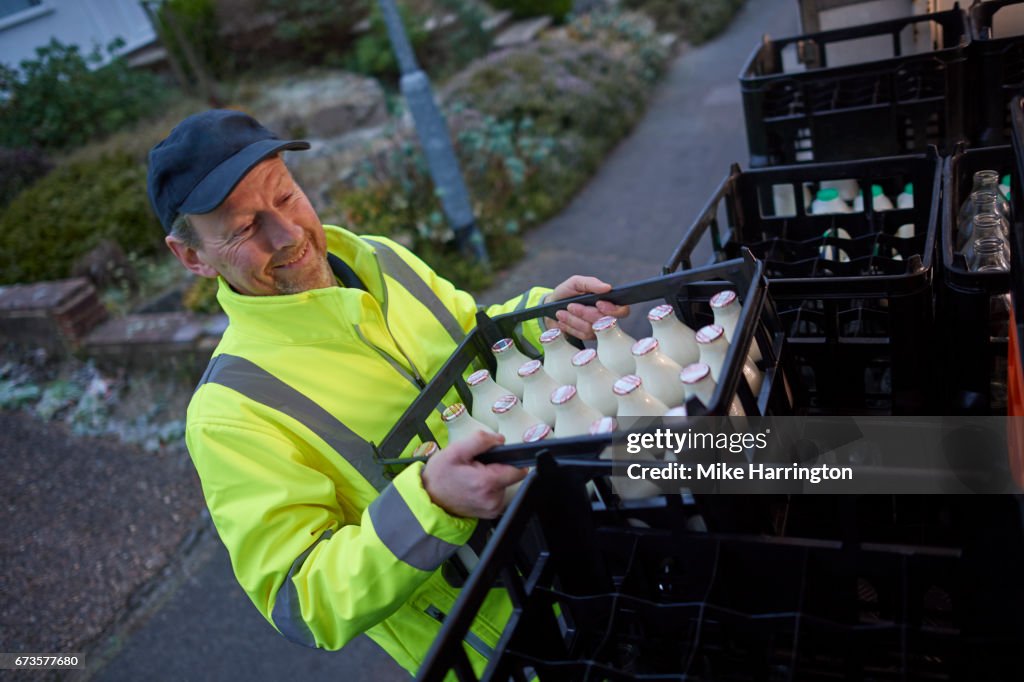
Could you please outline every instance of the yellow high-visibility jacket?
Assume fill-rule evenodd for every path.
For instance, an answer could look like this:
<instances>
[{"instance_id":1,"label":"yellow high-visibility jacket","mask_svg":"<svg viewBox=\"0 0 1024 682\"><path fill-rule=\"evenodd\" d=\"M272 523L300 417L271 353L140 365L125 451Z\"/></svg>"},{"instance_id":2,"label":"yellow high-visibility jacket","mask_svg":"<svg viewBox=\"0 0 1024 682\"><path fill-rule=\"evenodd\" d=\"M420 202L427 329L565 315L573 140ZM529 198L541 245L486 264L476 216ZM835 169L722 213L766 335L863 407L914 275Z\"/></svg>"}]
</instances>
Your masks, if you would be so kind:
<instances>
[{"instance_id":1,"label":"yellow high-visibility jacket","mask_svg":"<svg viewBox=\"0 0 1024 682\"><path fill-rule=\"evenodd\" d=\"M373 461L368 441L380 442L430 378L440 369L464 334L474 325L477 307L471 296L444 280L402 246L384 238L361 238L341 228L325 226L328 249L351 267L368 289L334 287L285 296L243 296L221 281L217 298L231 321L187 410L186 441L216 527L229 552L236 578L262 614L288 639L310 646L336 650L364 631L411 673L418 668L458 593L441 576L440 565L472 535L476 521L453 516L432 502L421 484L422 463L408 466L389 483ZM493 647L510 611L505 595L493 590L467 641L475 667L483 666L488 647ZM537 304L548 290L536 287L506 304L487 309L493 315ZM520 329L525 340L536 345L541 323L531 320ZM434 434L446 433L436 412L430 424Z\"/></svg>"}]
</instances>

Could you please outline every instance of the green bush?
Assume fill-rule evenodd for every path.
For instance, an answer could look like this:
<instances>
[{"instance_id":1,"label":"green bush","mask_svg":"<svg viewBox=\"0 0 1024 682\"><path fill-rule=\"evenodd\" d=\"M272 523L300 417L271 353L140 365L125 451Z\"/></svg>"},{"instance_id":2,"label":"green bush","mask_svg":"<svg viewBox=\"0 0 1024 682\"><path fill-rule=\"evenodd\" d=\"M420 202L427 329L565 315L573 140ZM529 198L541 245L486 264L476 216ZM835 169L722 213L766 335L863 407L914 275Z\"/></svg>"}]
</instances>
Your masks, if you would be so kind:
<instances>
[{"instance_id":1,"label":"green bush","mask_svg":"<svg viewBox=\"0 0 1024 682\"><path fill-rule=\"evenodd\" d=\"M84 57L77 47L64 45L54 39L47 46L36 49L38 59L21 61L20 72L0 64L0 147L37 147L48 150L60 150L80 145L112 132L158 109L167 97L167 90L153 74L130 69L124 61L112 55L123 43L117 40L107 48L112 60L102 67L103 58L98 48Z\"/></svg>"},{"instance_id":2,"label":"green bush","mask_svg":"<svg viewBox=\"0 0 1024 682\"><path fill-rule=\"evenodd\" d=\"M266 9L277 13L279 17L274 30L276 38L308 62L320 63L324 61L339 63L345 50L351 43L354 27L369 15L373 0L354 0L347 2L339 2L335 0L264 0Z\"/></svg>"},{"instance_id":3,"label":"green bush","mask_svg":"<svg viewBox=\"0 0 1024 682\"><path fill-rule=\"evenodd\" d=\"M232 71L228 53L224 48L220 36L214 0L165 0L159 11L159 16L166 29L161 31L161 43L176 56L178 63L187 71L192 71L184 50L179 43L176 32L171 28L172 23L190 43L195 54L212 73L219 77L227 76Z\"/></svg>"},{"instance_id":4,"label":"green bush","mask_svg":"<svg viewBox=\"0 0 1024 682\"><path fill-rule=\"evenodd\" d=\"M0 147L0 209L7 205L15 196L51 170L52 165L47 157L41 152L35 149L26 148L18 149L9 149Z\"/></svg>"},{"instance_id":5,"label":"green bush","mask_svg":"<svg viewBox=\"0 0 1024 682\"><path fill-rule=\"evenodd\" d=\"M629 130L644 108L648 84L642 77L644 66L634 54L618 54L596 43L579 43L568 41L544 41L537 45L492 54L453 78L446 89L446 99L503 121L531 120L539 133L557 138L576 137L582 144L580 161L588 170L599 161L610 146Z\"/></svg>"},{"instance_id":6,"label":"green bush","mask_svg":"<svg viewBox=\"0 0 1024 682\"><path fill-rule=\"evenodd\" d=\"M560 21L566 17L572 9L573 0L496 0L492 3L496 8L510 10L516 18L522 18L549 15Z\"/></svg>"},{"instance_id":7,"label":"green bush","mask_svg":"<svg viewBox=\"0 0 1024 682\"><path fill-rule=\"evenodd\" d=\"M660 30L680 34L694 44L701 44L715 37L725 29L743 4L745 0L718 0L711 2L704 0L625 0L624 7L640 10L654 19Z\"/></svg>"},{"instance_id":8,"label":"green bush","mask_svg":"<svg viewBox=\"0 0 1024 682\"><path fill-rule=\"evenodd\" d=\"M94 247L104 238L114 239L128 254L150 254L161 248L162 231L148 205L145 181L146 169L141 160L120 151L95 160L72 162L61 166L17 196L0 215L0 284L62 278L67 276L74 261Z\"/></svg>"}]
</instances>

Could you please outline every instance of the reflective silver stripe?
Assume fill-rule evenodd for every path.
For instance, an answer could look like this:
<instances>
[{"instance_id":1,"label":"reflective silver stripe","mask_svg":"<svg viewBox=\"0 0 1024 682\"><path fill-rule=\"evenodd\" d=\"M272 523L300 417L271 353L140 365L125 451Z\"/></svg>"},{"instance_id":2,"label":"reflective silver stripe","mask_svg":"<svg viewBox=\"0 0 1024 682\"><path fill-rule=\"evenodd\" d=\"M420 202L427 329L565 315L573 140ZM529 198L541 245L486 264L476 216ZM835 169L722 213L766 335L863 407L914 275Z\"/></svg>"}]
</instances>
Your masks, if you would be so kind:
<instances>
[{"instance_id":1,"label":"reflective silver stripe","mask_svg":"<svg viewBox=\"0 0 1024 682\"><path fill-rule=\"evenodd\" d=\"M401 561L413 567L426 572L435 571L448 558L454 553L459 546L445 541L427 533L406 503L397 489L392 485L387 488L369 505L368 510L374 528L381 542Z\"/></svg>"},{"instance_id":2,"label":"reflective silver stripe","mask_svg":"<svg viewBox=\"0 0 1024 682\"><path fill-rule=\"evenodd\" d=\"M306 550L294 561L288 573L278 591L272 611L271 618L274 624L285 638L292 642L312 648L317 648L315 640L301 613L298 594L293 582L294 575L300 570L308 556L319 543L332 537L333 531L327 530Z\"/></svg>"},{"instance_id":3,"label":"reflective silver stripe","mask_svg":"<svg viewBox=\"0 0 1024 682\"><path fill-rule=\"evenodd\" d=\"M207 383L219 384L237 391L250 399L277 410L295 419L312 431L343 457L377 490L383 490L388 484L381 467L375 462L373 450L369 444L314 401L245 358L223 353L212 360L199 385Z\"/></svg>"},{"instance_id":4,"label":"reflective silver stripe","mask_svg":"<svg viewBox=\"0 0 1024 682\"><path fill-rule=\"evenodd\" d=\"M460 343L466 334L453 315L426 283L394 250L381 242L366 240L375 249L380 263L388 275L397 280L401 285L427 308L442 325L456 344Z\"/></svg>"}]
</instances>

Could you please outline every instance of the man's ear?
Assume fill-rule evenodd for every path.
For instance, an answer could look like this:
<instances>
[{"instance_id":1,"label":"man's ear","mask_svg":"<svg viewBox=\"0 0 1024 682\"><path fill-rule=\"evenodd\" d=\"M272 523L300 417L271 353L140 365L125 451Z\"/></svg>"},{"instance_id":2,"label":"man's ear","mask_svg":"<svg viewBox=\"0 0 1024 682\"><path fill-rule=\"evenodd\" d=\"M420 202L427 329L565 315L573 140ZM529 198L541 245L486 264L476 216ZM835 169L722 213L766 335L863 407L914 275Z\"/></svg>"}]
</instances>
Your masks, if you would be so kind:
<instances>
[{"instance_id":1,"label":"man's ear","mask_svg":"<svg viewBox=\"0 0 1024 682\"><path fill-rule=\"evenodd\" d=\"M165 242L168 247L175 255L185 268L197 275L209 278L214 278L218 276L218 272L213 268L204 262L198 251L193 247L187 245L179 239L173 236L169 235L165 237Z\"/></svg>"}]
</instances>

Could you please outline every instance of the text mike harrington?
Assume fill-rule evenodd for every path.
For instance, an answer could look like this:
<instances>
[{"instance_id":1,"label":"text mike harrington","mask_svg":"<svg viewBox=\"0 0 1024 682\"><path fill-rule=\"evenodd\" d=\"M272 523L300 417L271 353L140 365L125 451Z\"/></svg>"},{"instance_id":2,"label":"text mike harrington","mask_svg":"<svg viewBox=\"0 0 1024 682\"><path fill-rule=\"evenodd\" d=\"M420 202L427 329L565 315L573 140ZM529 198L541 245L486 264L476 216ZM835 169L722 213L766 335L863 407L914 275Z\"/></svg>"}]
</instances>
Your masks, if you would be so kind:
<instances>
[{"instance_id":1,"label":"text mike harrington","mask_svg":"<svg viewBox=\"0 0 1024 682\"><path fill-rule=\"evenodd\" d=\"M644 463L634 461L627 466L627 476L632 479L673 480L798 480L816 484L826 480L853 480L853 468L825 465L809 466L796 463L789 465L754 463L738 465L721 462L692 464L652 460ZM720 450L736 454L754 449L761 450L767 447L767 433L705 433L689 431L681 433L666 429L659 429L653 432L632 433L627 436L626 453L636 455L646 450L679 453L685 450Z\"/></svg>"}]
</instances>

